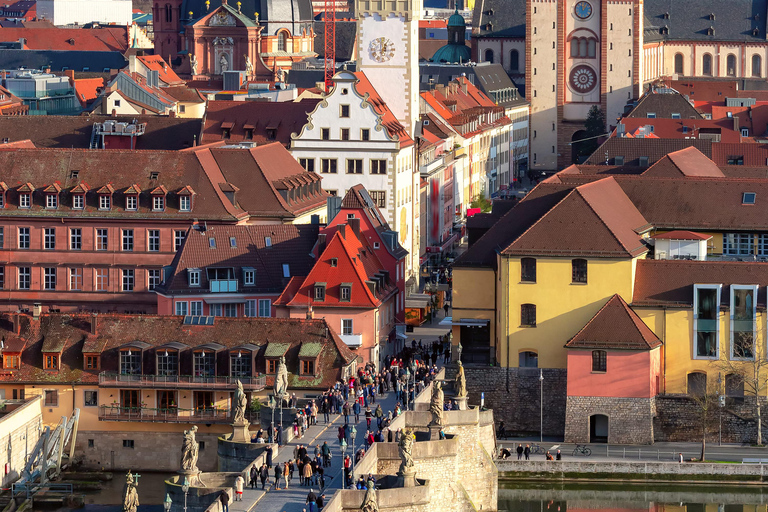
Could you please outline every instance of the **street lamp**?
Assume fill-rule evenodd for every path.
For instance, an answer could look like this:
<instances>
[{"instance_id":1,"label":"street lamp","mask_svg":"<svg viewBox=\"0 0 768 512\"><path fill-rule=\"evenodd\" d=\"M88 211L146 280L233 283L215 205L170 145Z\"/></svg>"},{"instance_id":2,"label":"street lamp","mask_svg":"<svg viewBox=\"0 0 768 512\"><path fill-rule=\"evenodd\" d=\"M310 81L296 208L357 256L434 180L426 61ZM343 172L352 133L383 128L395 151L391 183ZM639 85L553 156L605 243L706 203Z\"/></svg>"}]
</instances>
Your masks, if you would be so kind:
<instances>
[{"instance_id":1,"label":"street lamp","mask_svg":"<svg viewBox=\"0 0 768 512\"><path fill-rule=\"evenodd\" d=\"M166 492L166 497L163 503L164 511L166 512L170 512L172 505L172 500L169 494L167 493Z\"/></svg>"},{"instance_id":2,"label":"street lamp","mask_svg":"<svg viewBox=\"0 0 768 512\"><path fill-rule=\"evenodd\" d=\"M722 374L718 372L718 399L719 421L719 441L718 446L722 446L722 409L724 405L724 398L721 394Z\"/></svg>"},{"instance_id":3,"label":"street lamp","mask_svg":"<svg viewBox=\"0 0 768 512\"><path fill-rule=\"evenodd\" d=\"M345 456L346 456L347 444L345 438L342 437L342 438L340 442L340 446L342 454L342 468L344 468ZM342 473L344 481L342 485L342 489L347 487L347 476L345 471L342 471Z\"/></svg>"},{"instance_id":4,"label":"street lamp","mask_svg":"<svg viewBox=\"0 0 768 512\"><path fill-rule=\"evenodd\" d=\"M353 424L351 431L350 430L350 435L352 442L352 478L354 478L355 457L356 455L356 447L355 440L357 431L356 430L355 426Z\"/></svg>"},{"instance_id":5,"label":"street lamp","mask_svg":"<svg viewBox=\"0 0 768 512\"><path fill-rule=\"evenodd\" d=\"M268 440L271 444L273 442L274 424L274 419L275 407L276 405L274 395L270 395L269 400L269 405L272 411L272 417L271 422L269 428Z\"/></svg>"},{"instance_id":6,"label":"street lamp","mask_svg":"<svg viewBox=\"0 0 768 512\"><path fill-rule=\"evenodd\" d=\"M543 443L543 384L544 378L543 373L543 369L540 369L540 374L539 378L540 384L540 442Z\"/></svg>"},{"instance_id":7,"label":"street lamp","mask_svg":"<svg viewBox=\"0 0 768 512\"><path fill-rule=\"evenodd\" d=\"M184 512L187 512L187 496L189 491L190 485L187 477L185 475L184 480L182 486L182 490L184 494Z\"/></svg>"},{"instance_id":8,"label":"street lamp","mask_svg":"<svg viewBox=\"0 0 768 512\"><path fill-rule=\"evenodd\" d=\"M406 410L410 409L409 408L409 398L410 394L409 390L410 378L410 372L409 368L406 367L405 378L406 376L405 383L405 392Z\"/></svg>"}]
</instances>

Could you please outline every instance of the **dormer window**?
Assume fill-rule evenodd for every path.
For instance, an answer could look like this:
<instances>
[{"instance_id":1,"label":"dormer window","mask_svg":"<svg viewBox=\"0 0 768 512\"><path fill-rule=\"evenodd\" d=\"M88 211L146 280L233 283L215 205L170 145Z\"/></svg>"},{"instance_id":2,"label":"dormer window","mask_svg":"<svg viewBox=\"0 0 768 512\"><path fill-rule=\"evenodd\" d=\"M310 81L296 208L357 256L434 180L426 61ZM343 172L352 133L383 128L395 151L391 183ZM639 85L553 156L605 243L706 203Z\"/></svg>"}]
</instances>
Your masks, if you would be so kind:
<instances>
[{"instance_id":1,"label":"dormer window","mask_svg":"<svg viewBox=\"0 0 768 512\"><path fill-rule=\"evenodd\" d=\"M299 376L314 376L317 368L317 360L322 350L322 344L315 342L303 342L298 354L299 362Z\"/></svg>"},{"instance_id":2,"label":"dormer window","mask_svg":"<svg viewBox=\"0 0 768 512\"><path fill-rule=\"evenodd\" d=\"M99 195L99 209L102 210L110 210L111 208L111 197L110 195L102 194L103 195Z\"/></svg>"},{"instance_id":3,"label":"dormer window","mask_svg":"<svg viewBox=\"0 0 768 512\"><path fill-rule=\"evenodd\" d=\"M706 33L709 36L714 36L715 32L715 31L714 27L709 26L711 27L707 28Z\"/></svg>"},{"instance_id":4,"label":"dormer window","mask_svg":"<svg viewBox=\"0 0 768 512\"><path fill-rule=\"evenodd\" d=\"M336 258L331 258L329 262L331 267L337 267L338 265L338 259Z\"/></svg>"},{"instance_id":5,"label":"dormer window","mask_svg":"<svg viewBox=\"0 0 768 512\"><path fill-rule=\"evenodd\" d=\"M84 354L84 369L89 370L100 370L100 358L98 354Z\"/></svg>"},{"instance_id":6,"label":"dormer window","mask_svg":"<svg viewBox=\"0 0 768 512\"><path fill-rule=\"evenodd\" d=\"M245 286L255 286L255 269L251 267L243 267L243 282Z\"/></svg>"},{"instance_id":7,"label":"dormer window","mask_svg":"<svg viewBox=\"0 0 768 512\"><path fill-rule=\"evenodd\" d=\"M3 353L2 358L3 356L3 369L20 369L20 353Z\"/></svg>"},{"instance_id":8,"label":"dormer window","mask_svg":"<svg viewBox=\"0 0 768 512\"><path fill-rule=\"evenodd\" d=\"M230 351L230 376L236 378L250 378L252 375L252 352L248 350L238 349Z\"/></svg>"},{"instance_id":9,"label":"dormer window","mask_svg":"<svg viewBox=\"0 0 768 512\"><path fill-rule=\"evenodd\" d=\"M157 350L157 375L169 377L178 376L179 372L179 354L177 350L161 349Z\"/></svg>"},{"instance_id":10,"label":"dormer window","mask_svg":"<svg viewBox=\"0 0 768 512\"><path fill-rule=\"evenodd\" d=\"M201 285L200 280L201 273L200 269L187 269L188 275L188 286L193 287L198 287Z\"/></svg>"},{"instance_id":11,"label":"dormer window","mask_svg":"<svg viewBox=\"0 0 768 512\"><path fill-rule=\"evenodd\" d=\"M314 301L324 301L326 293L326 283L315 283L314 288Z\"/></svg>"},{"instance_id":12,"label":"dormer window","mask_svg":"<svg viewBox=\"0 0 768 512\"><path fill-rule=\"evenodd\" d=\"M340 286L340 301L345 302L349 302L351 299L351 287L352 287L351 283L342 283Z\"/></svg>"},{"instance_id":13,"label":"dormer window","mask_svg":"<svg viewBox=\"0 0 768 512\"><path fill-rule=\"evenodd\" d=\"M8 188L6 184L4 182L0 181L0 209L5 207L6 199L6 195L5 195Z\"/></svg>"},{"instance_id":14,"label":"dormer window","mask_svg":"<svg viewBox=\"0 0 768 512\"><path fill-rule=\"evenodd\" d=\"M44 356L44 370L59 370L60 355L57 353L45 353Z\"/></svg>"},{"instance_id":15,"label":"dormer window","mask_svg":"<svg viewBox=\"0 0 768 512\"><path fill-rule=\"evenodd\" d=\"M19 208L22 208L27 209L31 207L31 193L27 192L24 192L19 194Z\"/></svg>"},{"instance_id":16,"label":"dormer window","mask_svg":"<svg viewBox=\"0 0 768 512\"><path fill-rule=\"evenodd\" d=\"M167 191L163 186L159 186L151 192L152 198L152 211L165 211L165 202Z\"/></svg>"},{"instance_id":17,"label":"dormer window","mask_svg":"<svg viewBox=\"0 0 768 512\"><path fill-rule=\"evenodd\" d=\"M130 195L126 196L126 210L129 211L136 211L138 208L138 196L136 195Z\"/></svg>"},{"instance_id":18,"label":"dormer window","mask_svg":"<svg viewBox=\"0 0 768 512\"><path fill-rule=\"evenodd\" d=\"M141 350L136 348L127 348L120 351L119 366L121 375L137 375L141 374Z\"/></svg>"},{"instance_id":19,"label":"dormer window","mask_svg":"<svg viewBox=\"0 0 768 512\"><path fill-rule=\"evenodd\" d=\"M46 194L46 208L49 209L56 209L58 206L58 196L57 194L49 193L50 194Z\"/></svg>"},{"instance_id":20,"label":"dormer window","mask_svg":"<svg viewBox=\"0 0 768 512\"><path fill-rule=\"evenodd\" d=\"M190 211L191 209L191 197L189 196L180 196L180 205L179 207L180 211Z\"/></svg>"}]
</instances>

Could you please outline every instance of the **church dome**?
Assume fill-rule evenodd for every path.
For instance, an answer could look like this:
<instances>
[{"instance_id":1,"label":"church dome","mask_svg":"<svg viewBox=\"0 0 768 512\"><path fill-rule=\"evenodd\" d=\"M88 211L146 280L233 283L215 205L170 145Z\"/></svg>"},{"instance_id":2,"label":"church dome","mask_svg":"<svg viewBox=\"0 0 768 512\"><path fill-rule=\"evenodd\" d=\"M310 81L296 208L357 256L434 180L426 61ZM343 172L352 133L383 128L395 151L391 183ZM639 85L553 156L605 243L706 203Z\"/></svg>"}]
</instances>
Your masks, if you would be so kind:
<instances>
[{"instance_id":1,"label":"church dome","mask_svg":"<svg viewBox=\"0 0 768 512\"><path fill-rule=\"evenodd\" d=\"M471 59L471 49L464 44L452 44L450 43L443 46L436 51L431 60L432 62L439 63L468 63Z\"/></svg>"},{"instance_id":2,"label":"church dome","mask_svg":"<svg viewBox=\"0 0 768 512\"><path fill-rule=\"evenodd\" d=\"M465 27L466 23L463 17L459 14L457 8L453 15L450 16L447 23L447 27Z\"/></svg>"}]
</instances>

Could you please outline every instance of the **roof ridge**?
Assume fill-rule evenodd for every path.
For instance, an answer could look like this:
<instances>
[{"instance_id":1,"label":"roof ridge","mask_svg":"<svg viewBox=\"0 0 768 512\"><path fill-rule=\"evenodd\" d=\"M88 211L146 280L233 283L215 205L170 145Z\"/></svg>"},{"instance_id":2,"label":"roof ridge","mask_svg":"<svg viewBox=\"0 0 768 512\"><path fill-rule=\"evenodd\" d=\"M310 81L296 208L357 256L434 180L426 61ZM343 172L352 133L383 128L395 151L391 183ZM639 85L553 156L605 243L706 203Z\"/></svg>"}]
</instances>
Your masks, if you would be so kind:
<instances>
[{"instance_id":1,"label":"roof ridge","mask_svg":"<svg viewBox=\"0 0 768 512\"><path fill-rule=\"evenodd\" d=\"M565 197L559 201L553 206L543 215L539 217L536 221L532 223L529 227L513 240L508 243L505 248L502 249L501 252L505 252L515 243L527 234L541 223L545 217L546 217L560 205L565 201L575 192L576 188L574 188L568 192ZM502 218L512 211L514 209L510 209ZM541 185L537 185L534 189L538 187ZM484 234L481 238L486 235Z\"/></svg>"}]
</instances>

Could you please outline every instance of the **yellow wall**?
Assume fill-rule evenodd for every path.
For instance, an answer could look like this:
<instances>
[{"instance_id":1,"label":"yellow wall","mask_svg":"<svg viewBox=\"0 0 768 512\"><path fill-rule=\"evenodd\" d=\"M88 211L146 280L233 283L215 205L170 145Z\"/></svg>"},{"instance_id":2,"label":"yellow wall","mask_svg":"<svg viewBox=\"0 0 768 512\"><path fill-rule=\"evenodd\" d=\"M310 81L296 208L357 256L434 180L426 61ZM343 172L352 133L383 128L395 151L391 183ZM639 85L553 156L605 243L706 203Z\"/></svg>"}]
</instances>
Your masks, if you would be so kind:
<instances>
[{"instance_id":1,"label":"yellow wall","mask_svg":"<svg viewBox=\"0 0 768 512\"><path fill-rule=\"evenodd\" d=\"M490 268L469 268L455 267L452 273L453 284L452 289L452 317L454 321L462 318L473 319L490 319L490 333L491 345L495 346L495 291L496 287L494 270ZM453 326L453 344L458 344L460 339L460 330L459 326Z\"/></svg>"},{"instance_id":2,"label":"yellow wall","mask_svg":"<svg viewBox=\"0 0 768 512\"><path fill-rule=\"evenodd\" d=\"M537 258L537 283L524 283L520 281L520 257L504 260L500 268L509 270L509 283L506 294L499 301L501 314L508 317L509 366L518 367L519 352L533 351L538 353L539 368L566 368L565 343L578 332L613 295L618 293L629 303L632 299L635 259L596 259L588 261L588 282L584 284L573 284L571 258ZM521 305L526 303L536 304L536 327L521 327ZM502 352L501 365L507 366L507 356ZM502 287L507 280L503 270L501 274ZM505 300L510 304L507 311Z\"/></svg>"}]
</instances>

